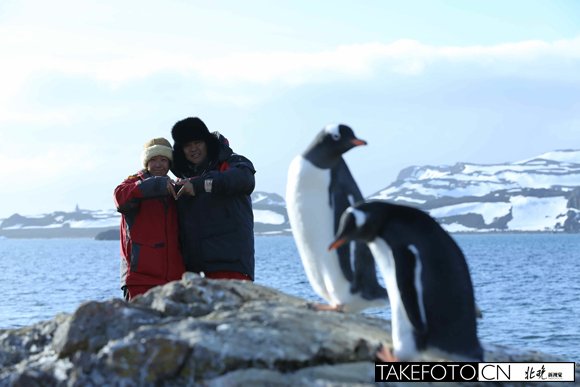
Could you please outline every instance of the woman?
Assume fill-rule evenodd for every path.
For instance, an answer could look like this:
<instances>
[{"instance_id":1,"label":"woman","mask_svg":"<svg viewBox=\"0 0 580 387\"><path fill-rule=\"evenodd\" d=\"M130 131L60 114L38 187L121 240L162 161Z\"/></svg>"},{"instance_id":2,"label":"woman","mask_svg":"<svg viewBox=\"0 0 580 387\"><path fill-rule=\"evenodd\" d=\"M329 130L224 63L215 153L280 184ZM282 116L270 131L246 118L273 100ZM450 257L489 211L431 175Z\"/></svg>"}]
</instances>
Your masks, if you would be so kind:
<instances>
[{"instance_id":1,"label":"woman","mask_svg":"<svg viewBox=\"0 0 580 387\"><path fill-rule=\"evenodd\" d=\"M144 293L155 286L165 284L171 281L180 279L185 269L179 248L177 211L175 202L176 196L171 179L167 175L173 158L171 144L164 138L154 138L145 144L142 154L142 161L144 169L124 180L114 191L114 198L117 209L122 215L120 231L121 235L121 286L126 300L130 301L136 296Z\"/></svg>"}]
</instances>

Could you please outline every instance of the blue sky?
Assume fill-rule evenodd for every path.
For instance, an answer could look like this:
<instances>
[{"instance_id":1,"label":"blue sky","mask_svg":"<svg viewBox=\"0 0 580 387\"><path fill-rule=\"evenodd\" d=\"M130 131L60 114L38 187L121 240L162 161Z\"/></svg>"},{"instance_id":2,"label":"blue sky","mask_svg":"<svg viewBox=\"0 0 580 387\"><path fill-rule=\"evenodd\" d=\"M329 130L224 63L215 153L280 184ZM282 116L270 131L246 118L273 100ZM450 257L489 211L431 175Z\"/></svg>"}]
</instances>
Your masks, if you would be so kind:
<instances>
[{"instance_id":1,"label":"blue sky","mask_svg":"<svg viewBox=\"0 0 580 387\"><path fill-rule=\"evenodd\" d=\"M456 162L495 163L520 160L556 149L580 148L580 4L576 0L350 1L111 1L5 1L0 2L0 160L1 164L0 219L17 212L26 215L73 209L76 204L88 209L113 209L112 190L127 176L139 170L141 145L151 137L169 136L172 124L188 116L200 116L211 130L219 130L229 138L234 150L250 158L257 168L257 190L284 194L288 164L328 122L348 123L370 145L350 151L345 157L365 196L389 185L401 169L411 165L452 164Z\"/></svg>"}]
</instances>

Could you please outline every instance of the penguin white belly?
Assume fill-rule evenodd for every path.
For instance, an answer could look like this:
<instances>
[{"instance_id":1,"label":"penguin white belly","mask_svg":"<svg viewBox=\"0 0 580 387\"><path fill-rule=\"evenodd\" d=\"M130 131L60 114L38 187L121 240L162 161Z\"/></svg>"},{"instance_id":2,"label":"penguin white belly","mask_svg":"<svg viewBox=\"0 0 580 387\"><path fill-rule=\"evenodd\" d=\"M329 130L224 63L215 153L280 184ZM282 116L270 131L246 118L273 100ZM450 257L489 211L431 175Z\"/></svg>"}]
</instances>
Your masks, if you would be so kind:
<instances>
[{"instance_id":1,"label":"penguin white belly","mask_svg":"<svg viewBox=\"0 0 580 387\"><path fill-rule=\"evenodd\" d=\"M289 166L286 196L287 210L294 238L307 276L312 287L316 293L332 305L340 305L352 302L353 297L357 297L350 292L350 283L344 276L340 267L336 250L328 252L328 246L334 238L334 213L329 202L330 170L317 168L302 157L298 155Z\"/></svg>"},{"instance_id":2,"label":"penguin white belly","mask_svg":"<svg viewBox=\"0 0 580 387\"><path fill-rule=\"evenodd\" d=\"M418 353L413 332L414 329L406 312L397 283L396 275L395 262L390 247L382 238L378 237L369 243L369 247L376 261L378 268L382 275L388 292L391 311L392 338L394 355L401 360L409 360L415 357Z\"/></svg>"}]
</instances>

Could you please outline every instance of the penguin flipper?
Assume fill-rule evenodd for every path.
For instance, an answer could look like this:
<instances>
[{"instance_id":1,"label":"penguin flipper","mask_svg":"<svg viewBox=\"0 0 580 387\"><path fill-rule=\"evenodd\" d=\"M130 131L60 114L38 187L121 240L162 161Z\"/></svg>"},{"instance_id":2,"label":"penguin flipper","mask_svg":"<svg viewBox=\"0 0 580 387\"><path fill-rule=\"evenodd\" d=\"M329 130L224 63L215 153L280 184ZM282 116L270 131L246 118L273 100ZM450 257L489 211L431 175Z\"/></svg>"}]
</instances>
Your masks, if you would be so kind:
<instances>
[{"instance_id":1,"label":"penguin flipper","mask_svg":"<svg viewBox=\"0 0 580 387\"><path fill-rule=\"evenodd\" d=\"M357 242L355 246L354 270L351 288L351 293L360 293L363 298L367 300L383 299L387 301L388 297L386 289L380 285L377 278L376 265L372 254L366 243Z\"/></svg>"},{"instance_id":2,"label":"penguin flipper","mask_svg":"<svg viewBox=\"0 0 580 387\"><path fill-rule=\"evenodd\" d=\"M365 300L387 299L387 291L379 283L377 278L375 261L366 243L352 241L350 243L339 248L337 252L341 268L345 276L351 283L351 293L359 293ZM329 194L334 217L334 234L338 229L341 216L345 210L354 204L363 200L363 196L346 163L342 157L336 166L333 167L331 173L331 184L329 188Z\"/></svg>"},{"instance_id":3,"label":"penguin flipper","mask_svg":"<svg viewBox=\"0 0 580 387\"><path fill-rule=\"evenodd\" d=\"M331 206L333 214L333 234L336 234L339 226L341 216L345 210L353 204L363 199L362 195L343 158L341 157L338 163L331 170L331 181L329 187L329 205ZM337 252L339 259L339 263L344 276L351 284L354 278L353 267L353 263L351 259L352 254L351 250L355 242L351 242L338 248Z\"/></svg>"},{"instance_id":4,"label":"penguin flipper","mask_svg":"<svg viewBox=\"0 0 580 387\"><path fill-rule=\"evenodd\" d=\"M337 251L341 268L345 277L351 282L351 293L360 293L362 298L369 300L382 299L387 300L387 292L379 283L377 278L375 262L369 247L364 243L354 241L340 247ZM363 196L346 163L342 157L336 166L331 169L331 183L329 189L329 194L334 217L334 234L338 229L341 216L345 210L354 204L363 200Z\"/></svg>"},{"instance_id":5,"label":"penguin flipper","mask_svg":"<svg viewBox=\"0 0 580 387\"><path fill-rule=\"evenodd\" d=\"M342 157L337 165L331 169L331 182L329 188L329 193L330 205L332 206L334 219L334 228L333 232L336 233L339 226L341 216L346 209L355 203L363 200L362 194L347 165Z\"/></svg>"},{"instance_id":6,"label":"penguin flipper","mask_svg":"<svg viewBox=\"0 0 580 387\"><path fill-rule=\"evenodd\" d=\"M426 317L421 314L422 294L418 293L417 289L423 285L415 283L416 280L420 280L420 278L416 278L416 268L419 263L420 257L418 256L406 246L401 246L393 249L393 256L395 260L395 267L397 284L403 305L409 319L414 329L414 334L417 348L421 349L425 347L428 327Z\"/></svg>"}]
</instances>

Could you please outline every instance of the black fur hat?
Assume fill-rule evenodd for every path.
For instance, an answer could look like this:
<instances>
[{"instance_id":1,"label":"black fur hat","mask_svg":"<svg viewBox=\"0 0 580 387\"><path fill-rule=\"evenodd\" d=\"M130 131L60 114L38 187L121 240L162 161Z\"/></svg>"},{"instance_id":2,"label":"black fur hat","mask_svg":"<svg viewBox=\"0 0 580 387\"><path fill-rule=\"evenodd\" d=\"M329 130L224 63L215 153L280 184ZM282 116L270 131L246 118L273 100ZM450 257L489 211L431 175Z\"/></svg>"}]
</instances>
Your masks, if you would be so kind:
<instances>
[{"instance_id":1,"label":"black fur hat","mask_svg":"<svg viewBox=\"0 0 580 387\"><path fill-rule=\"evenodd\" d=\"M171 132L173 140L177 144L185 144L191 141L203 140L207 142L212 137L207 127L203 121L197 117L188 117L176 123L173 127Z\"/></svg>"}]
</instances>

